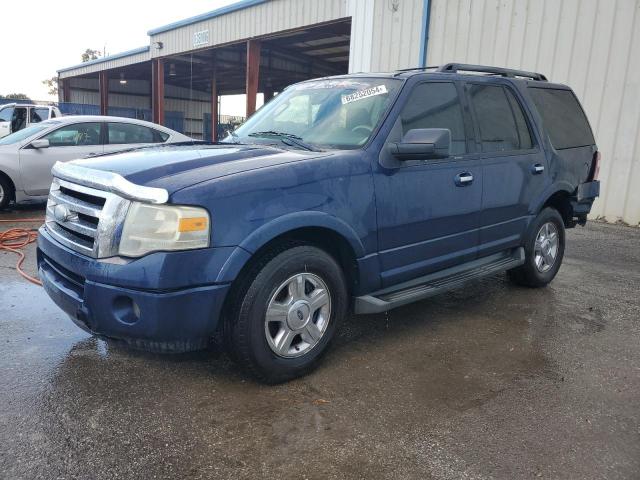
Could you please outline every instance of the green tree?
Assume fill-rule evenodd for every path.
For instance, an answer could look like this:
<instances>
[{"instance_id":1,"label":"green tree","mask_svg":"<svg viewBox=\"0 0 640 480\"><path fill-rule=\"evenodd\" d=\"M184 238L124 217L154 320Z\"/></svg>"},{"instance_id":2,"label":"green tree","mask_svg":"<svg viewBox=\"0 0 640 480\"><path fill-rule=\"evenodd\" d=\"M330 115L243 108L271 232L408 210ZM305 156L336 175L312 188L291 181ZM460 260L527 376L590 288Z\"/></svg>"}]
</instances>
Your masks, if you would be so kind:
<instances>
[{"instance_id":1,"label":"green tree","mask_svg":"<svg viewBox=\"0 0 640 480\"><path fill-rule=\"evenodd\" d=\"M84 53L83 52L81 56L83 64L85 62L86 62L100 58L103 54L98 50L87 48Z\"/></svg>"},{"instance_id":2,"label":"green tree","mask_svg":"<svg viewBox=\"0 0 640 480\"><path fill-rule=\"evenodd\" d=\"M54 96L58 94L58 78L59 77L55 76L48 79L43 80L42 83L43 84L48 88L48 94Z\"/></svg>"},{"instance_id":3,"label":"green tree","mask_svg":"<svg viewBox=\"0 0 640 480\"><path fill-rule=\"evenodd\" d=\"M6 95L3 97L7 99L24 100L30 100L30 99L26 94L20 93L11 93Z\"/></svg>"}]
</instances>

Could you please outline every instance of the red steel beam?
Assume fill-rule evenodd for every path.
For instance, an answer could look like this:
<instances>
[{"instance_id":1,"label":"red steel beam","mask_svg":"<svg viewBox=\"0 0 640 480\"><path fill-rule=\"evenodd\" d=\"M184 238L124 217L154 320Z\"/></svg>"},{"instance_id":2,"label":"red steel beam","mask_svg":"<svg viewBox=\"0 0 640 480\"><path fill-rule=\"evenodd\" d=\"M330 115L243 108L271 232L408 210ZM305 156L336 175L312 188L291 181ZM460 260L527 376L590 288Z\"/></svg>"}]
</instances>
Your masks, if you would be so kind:
<instances>
[{"instance_id":1,"label":"red steel beam","mask_svg":"<svg viewBox=\"0 0 640 480\"><path fill-rule=\"evenodd\" d=\"M70 88L71 90L70 83L70 79L66 78L61 81L62 85L62 94L61 98L62 102L69 102L71 101Z\"/></svg>"},{"instance_id":2,"label":"red steel beam","mask_svg":"<svg viewBox=\"0 0 640 480\"><path fill-rule=\"evenodd\" d=\"M157 58L152 60L152 112L153 122L162 125L164 124L164 116L165 112L164 99L164 59Z\"/></svg>"},{"instance_id":3,"label":"red steel beam","mask_svg":"<svg viewBox=\"0 0 640 480\"><path fill-rule=\"evenodd\" d=\"M100 115L108 115L108 104L109 86L108 71L100 71L99 74L99 85L100 107Z\"/></svg>"},{"instance_id":4,"label":"red steel beam","mask_svg":"<svg viewBox=\"0 0 640 480\"><path fill-rule=\"evenodd\" d=\"M256 109L256 100L258 87L261 44L259 40L247 40L247 47L246 80L246 116L248 117L254 113Z\"/></svg>"},{"instance_id":5,"label":"red steel beam","mask_svg":"<svg viewBox=\"0 0 640 480\"><path fill-rule=\"evenodd\" d=\"M212 141L217 143L218 139L218 118L219 114L218 109L218 88L216 76L216 73L214 72L211 83L211 115Z\"/></svg>"}]
</instances>

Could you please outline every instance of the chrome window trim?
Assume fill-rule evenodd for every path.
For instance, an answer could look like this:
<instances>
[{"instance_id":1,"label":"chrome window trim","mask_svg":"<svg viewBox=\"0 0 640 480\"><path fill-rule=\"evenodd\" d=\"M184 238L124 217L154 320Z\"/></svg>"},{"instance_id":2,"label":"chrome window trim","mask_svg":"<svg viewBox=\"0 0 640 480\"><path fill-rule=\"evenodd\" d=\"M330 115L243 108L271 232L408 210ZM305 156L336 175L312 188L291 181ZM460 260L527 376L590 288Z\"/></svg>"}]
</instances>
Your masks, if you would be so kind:
<instances>
[{"instance_id":1,"label":"chrome window trim","mask_svg":"<svg viewBox=\"0 0 640 480\"><path fill-rule=\"evenodd\" d=\"M116 173L88 168L72 162L56 162L52 169L52 176L77 184L113 193L130 200L161 204L167 203L169 196L167 190L160 188L142 186L133 183Z\"/></svg>"}]
</instances>

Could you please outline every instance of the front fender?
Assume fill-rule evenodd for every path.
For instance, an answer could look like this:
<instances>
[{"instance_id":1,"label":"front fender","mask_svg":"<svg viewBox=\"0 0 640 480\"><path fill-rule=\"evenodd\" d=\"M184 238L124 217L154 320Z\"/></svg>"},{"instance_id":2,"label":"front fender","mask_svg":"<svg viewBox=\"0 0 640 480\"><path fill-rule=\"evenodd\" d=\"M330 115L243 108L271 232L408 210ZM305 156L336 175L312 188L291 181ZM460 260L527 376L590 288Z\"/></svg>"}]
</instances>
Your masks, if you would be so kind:
<instances>
[{"instance_id":1,"label":"front fender","mask_svg":"<svg viewBox=\"0 0 640 480\"><path fill-rule=\"evenodd\" d=\"M365 256L365 249L360 239L352 227L342 220L327 213L316 211L301 211L284 215L273 220L255 230L242 241L225 263L217 278L217 282L222 283L233 281L253 254L273 239L279 236L300 228L325 228L333 231L345 238L352 248L357 259Z\"/></svg>"}]
</instances>

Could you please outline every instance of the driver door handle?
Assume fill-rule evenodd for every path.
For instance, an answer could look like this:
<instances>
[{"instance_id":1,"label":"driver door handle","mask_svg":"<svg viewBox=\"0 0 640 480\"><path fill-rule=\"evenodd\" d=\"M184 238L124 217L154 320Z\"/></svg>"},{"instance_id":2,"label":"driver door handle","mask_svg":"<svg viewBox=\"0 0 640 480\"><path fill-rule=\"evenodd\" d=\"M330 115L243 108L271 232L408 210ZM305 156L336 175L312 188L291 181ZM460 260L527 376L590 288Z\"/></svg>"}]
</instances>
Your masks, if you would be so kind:
<instances>
[{"instance_id":1,"label":"driver door handle","mask_svg":"<svg viewBox=\"0 0 640 480\"><path fill-rule=\"evenodd\" d=\"M470 172L462 172L458 174L457 174L454 179L455 185L461 187L471 185L473 182L474 177L473 176Z\"/></svg>"}]
</instances>

